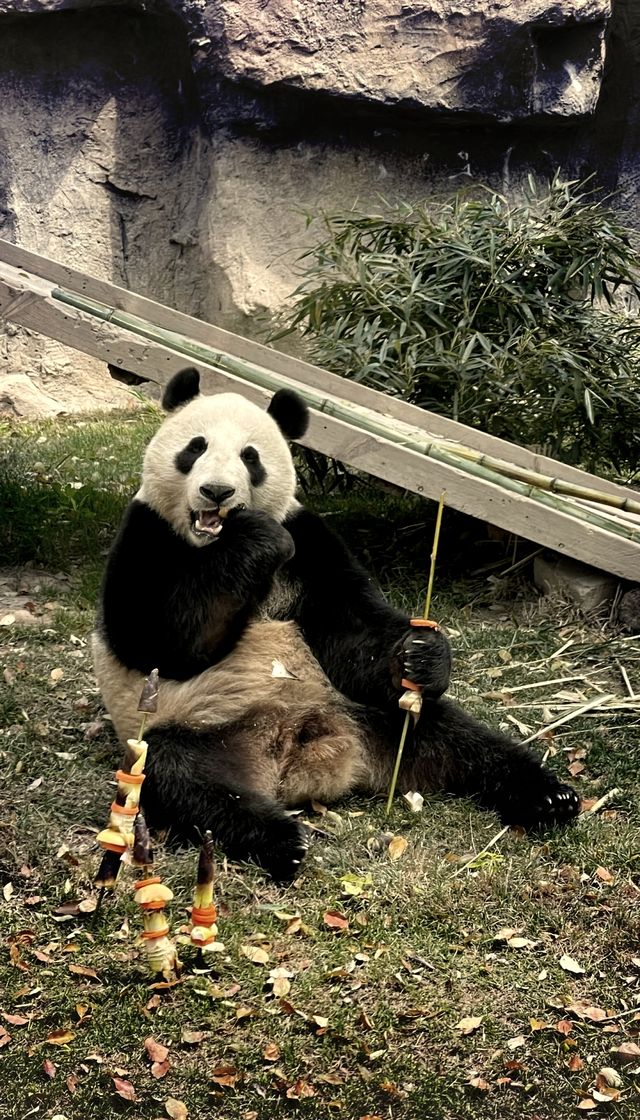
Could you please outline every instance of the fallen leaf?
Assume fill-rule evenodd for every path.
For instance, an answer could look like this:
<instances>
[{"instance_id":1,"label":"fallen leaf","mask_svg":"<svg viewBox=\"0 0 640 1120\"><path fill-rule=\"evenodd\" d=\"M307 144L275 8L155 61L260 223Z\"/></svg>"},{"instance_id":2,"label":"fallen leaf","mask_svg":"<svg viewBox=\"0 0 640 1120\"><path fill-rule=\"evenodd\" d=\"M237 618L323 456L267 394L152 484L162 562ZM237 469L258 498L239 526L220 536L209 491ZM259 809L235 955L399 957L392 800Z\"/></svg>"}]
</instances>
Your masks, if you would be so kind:
<instances>
[{"instance_id":1,"label":"fallen leaf","mask_svg":"<svg viewBox=\"0 0 640 1120\"><path fill-rule=\"evenodd\" d=\"M523 937L516 936L507 939L506 943L509 948L517 949L526 948L535 948L536 942L530 939Z\"/></svg>"},{"instance_id":2,"label":"fallen leaf","mask_svg":"<svg viewBox=\"0 0 640 1120\"><path fill-rule=\"evenodd\" d=\"M569 1060L565 1063L571 1071L578 1071L584 1068L584 1061L577 1054L573 1054Z\"/></svg>"},{"instance_id":3,"label":"fallen leaf","mask_svg":"<svg viewBox=\"0 0 640 1120\"><path fill-rule=\"evenodd\" d=\"M46 1040L47 1043L53 1045L65 1045L70 1042L75 1038L75 1033L68 1029L62 1029L51 1032L48 1036Z\"/></svg>"},{"instance_id":4,"label":"fallen leaf","mask_svg":"<svg viewBox=\"0 0 640 1120\"><path fill-rule=\"evenodd\" d=\"M244 1006L236 1007L235 1015L237 1020L241 1020L256 1016L257 1014L256 1010L252 1008Z\"/></svg>"},{"instance_id":5,"label":"fallen leaf","mask_svg":"<svg viewBox=\"0 0 640 1120\"><path fill-rule=\"evenodd\" d=\"M309 1098L315 1096L315 1090L308 1082L301 1078L300 1078L287 1090L286 1095L288 1099L300 1099Z\"/></svg>"},{"instance_id":6,"label":"fallen leaf","mask_svg":"<svg viewBox=\"0 0 640 1120\"><path fill-rule=\"evenodd\" d=\"M263 1058L267 1061L277 1061L280 1056L280 1050L276 1043L272 1042L267 1043L263 1052Z\"/></svg>"},{"instance_id":7,"label":"fallen leaf","mask_svg":"<svg viewBox=\"0 0 640 1120\"><path fill-rule=\"evenodd\" d=\"M625 1042L613 1052L620 1058L625 1061L637 1060L640 1056L640 1046L633 1042Z\"/></svg>"},{"instance_id":8,"label":"fallen leaf","mask_svg":"<svg viewBox=\"0 0 640 1120\"><path fill-rule=\"evenodd\" d=\"M48 1059L45 1059L42 1065L43 1072L47 1078L52 1079L56 1076L57 1068L55 1064Z\"/></svg>"},{"instance_id":9,"label":"fallen leaf","mask_svg":"<svg viewBox=\"0 0 640 1120\"><path fill-rule=\"evenodd\" d=\"M130 1081L117 1077L113 1077L112 1080L114 1084L116 1094L126 1101L133 1101L137 1100L136 1090Z\"/></svg>"},{"instance_id":10,"label":"fallen leaf","mask_svg":"<svg viewBox=\"0 0 640 1120\"><path fill-rule=\"evenodd\" d=\"M233 1088L240 1076L238 1070L233 1065L222 1065L215 1068L211 1074L211 1078L214 1082L222 1087L226 1087Z\"/></svg>"},{"instance_id":11,"label":"fallen leaf","mask_svg":"<svg viewBox=\"0 0 640 1120\"><path fill-rule=\"evenodd\" d=\"M96 972L92 969L81 965L72 964L68 966L70 973L99 981L99 978Z\"/></svg>"},{"instance_id":12,"label":"fallen leaf","mask_svg":"<svg viewBox=\"0 0 640 1120\"><path fill-rule=\"evenodd\" d=\"M484 1017L463 1017L456 1025L454 1029L458 1030L463 1035L468 1035L476 1031L481 1025Z\"/></svg>"},{"instance_id":13,"label":"fallen leaf","mask_svg":"<svg viewBox=\"0 0 640 1120\"><path fill-rule=\"evenodd\" d=\"M601 1103L608 1103L617 1099L620 1095L620 1090L612 1087L606 1087L602 1089L593 1089L592 1092L593 1099Z\"/></svg>"},{"instance_id":14,"label":"fallen leaf","mask_svg":"<svg viewBox=\"0 0 640 1120\"><path fill-rule=\"evenodd\" d=\"M543 1030L549 1028L549 1024L543 1021L539 1020L535 1018L530 1018L529 1023L532 1032Z\"/></svg>"},{"instance_id":15,"label":"fallen leaf","mask_svg":"<svg viewBox=\"0 0 640 1120\"><path fill-rule=\"evenodd\" d=\"M522 1035L511 1038L512 1039L507 1040L506 1046L511 1050L514 1050L525 1044L525 1037Z\"/></svg>"},{"instance_id":16,"label":"fallen leaf","mask_svg":"<svg viewBox=\"0 0 640 1120\"><path fill-rule=\"evenodd\" d=\"M64 672L62 668L56 668L50 671L50 679L52 682L56 682L62 679L64 675Z\"/></svg>"},{"instance_id":17,"label":"fallen leaf","mask_svg":"<svg viewBox=\"0 0 640 1120\"><path fill-rule=\"evenodd\" d=\"M169 1071L171 1067L170 1061L156 1061L152 1063L150 1072L155 1079L163 1079Z\"/></svg>"},{"instance_id":18,"label":"fallen leaf","mask_svg":"<svg viewBox=\"0 0 640 1120\"><path fill-rule=\"evenodd\" d=\"M365 888L374 884L369 874L364 877L349 873L340 877L340 881L343 894L352 897L356 897L360 896Z\"/></svg>"},{"instance_id":19,"label":"fallen leaf","mask_svg":"<svg viewBox=\"0 0 640 1120\"><path fill-rule=\"evenodd\" d=\"M329 1019L326 1017L318 1015L312 1015L311 1019L314 1024L321 1029L326 1029L329 1025Z\"/></svg>"},{"instance_id":20,"label":"fallen leaf","mask_svg":"<svg viewBox=\"0 0 640 1120\"><path fill-rule=\"evenodd\" d=\"M5 901L10 901L14 893L14 888L12 882L8 882L4 884L2 892L4 897Z\"/></svg>"},{"instance_id":21,"label":"fallen leaf","mask_svg":"<svg viewBox=\"0 0 640 1120\"><path fill-rule=\"evenodd\" d=\"M594 873L597 878L601 881L605 883L609 883L613 882L614 876L607 868L600 866L596 868Z\"/></svg>"},{"instance_id":22,"label":"fallen leaf","mask_svg":"<svg viewBox=\"0 0 640 1120\"><path fill-rule=\"evenodd\" d=\"M578 1109L583 1110L591 1110L597 1108L597 1102L589 1098L585 1098L577 1105Z\"/></svg>"},{"instance_id":23,"label":"fallen leaf","mask_svg":"<svg viewBox=\"0 0 640 1120\"><path fill-rule=\"evenodd\" d=\"M268 978L267 983L272 986L272 993L279 997L284 997L290 992L291 988L290 980L294 974L289 970L282 968L276 968L271 971Z\"/></svg>"},{"instance_id":24,"label":"fallen leaf","mask_svg":"<svg viewBox=\"0 0 640 1120\"><path fill-rule=\"evenodd\" d=\"M186 1044L193 1045L197 1045L205 1038L205 1031L194 1031L186 1029L183 1029L181 1033L181 1041Z\"/></svg>"},{"instance_id":25,"label":"fallen leaf","mask_svg":"<svg viewBox=\"0 0 640 1120\"><path fill-rule=\"evenodd\" d=\"M568 1020L564 1019L557 1022L555 1028L558 1032L566 1036L573 1031L573 1023Z\"/></svg>"},{"instance_id":26,"label":"fallen leaf","mask_svg":"<svg viewBox=\"0 0 640 1120\"><path fill-rule=\"evenodd\" d=\"M585 969L581 967L575 959L565 953L559 960L560 967L569 972L576 975L581 975L585 973Z\"/></svg>"},{"instance_id":27,"label":"fallen leaf","mask_svg":"<svg viewBox=\"0 0 640 1120\"><path fill-rule=\"evenodd\" d=\"M571 776L575 778L585 771L586 768L584 763L580 761L574 761L568 765L567 769Z\"/></svg>"},{"instance_id":28,"label":"fallen leaf","mask_svg":"<svg viewBox=\"0 0 640 1120\"><path fill-rule=\"evenodd\" d=\"M623 1084L623 1079L617 1071L611 1067L602 1067L599 1071L596 1080L596 1086L599 1088L603 1087L599 1083L600 1079L608 1086L616 1088L621 1088Z\"/></svg>"},{"instance_id":29,"label":"fallen leaf","mask_svg":"<svg viewBox=\"0 0 640 1120\"><path fill-rule=\"evenodd\" d=\"M0 1026L0 1048L2 1048L8 1044L11 1041L12 1037L9 1032L6 1031L4 1027Z\"/></svg>"},{"instance_id":30,"label":"fallen leaf","mask_svg":"<svg viewBox=\"0 0 640 1120\"><path fill-rule=\"evenodd\" d=\"M16 1026L22 1026L28 1024L30 1020L24 1016L7 1013L2 1013L2 1018L11 1025Z\"/></svg>"},{"instance_id":31,"label":"fallen leaf","mask_svg":"<svg viewBox=\"0 0 640 1120\"><path fill-rule=\"evenodd\" d=\"M485 1092L489 1091L491 1087L489 1083L483 1078L478 1076L469 1079L468 1084L473 1087L481 1091Z\"/></svg>"},{"instance_id":32,"label":"fallen leaf","mask_svg":"<svg viewBox=\"0 0 640 1120\"><path fill-rule=\"evenodd\" d=\"M187 1120L188 1114L188 1110L185 1104L181 1101L171 1097L165 1101L165 1109L171 1120Z\"/></svg>"},{"instance_id":33,"label":"fallen leaf","mask_svg":"<svg viewBox=\"0 0 640 1120\"><path fill-rule=\"evenodd\" d=\"M508 927L502 927L493 937L493 941L507 941L515 936L521 931L516 928Z\"/></svg>"},{"instance_id":34,"label":"fallen leaf","mask_svg":"<svg viewBox=\"0 0 640 1120\"><path fill-rule=\"evenodd\" d=\"M389 843L387 851L390 859L393 861L399 860L408 847L408 841L403 836L395 836Z\"/></svg>"},{"instance_id":35,"label":"fallen leaf","mask_svg":"<svg viewBox=\"0 0 640 1120\"><path fill-rule=\"evenodd\" d=\"M578 1000L566 1005L565 1010L576 1015L578 1018L596 1022L606 1019L608 1016L605 1010L596 1006L589 1005L584 1001Z\"/></svg>"},{"instance_id":36,"label":"fallen leaf","mask_svg":"<svg viewBox=\"0 0 640 1120\"><path fill-rule=\"evenodd\" d=\"M269 962L269 955L266 950L258 946L249 945L245 945L240 948L240 953L253 963L265 965Z\"/></svg>"},{"instance_id":37,"label":"fallen leaf","mask_svg":"<svg viewBox=\"0 0 640 1120\"><path fill-rule=\"evenodd\" d=\"M167 1059L169 1052L169 1048L164 1045L159 1043L150 1035L144 1042L144 1047L149 1059L153 1062L163 1062Z\"/></svg>"},{"instance_id":38,"label":"fallen leaf","mask_svg":"<svg viewBox=\"0 0 640 1120\"><path fill-rule=\"evenodd\" d=\"M349 921L345 916L336 911L329 910L324 913L323 920L325 925L332 929L345 930L349 929Z\"/></svg>"}]
</instances>

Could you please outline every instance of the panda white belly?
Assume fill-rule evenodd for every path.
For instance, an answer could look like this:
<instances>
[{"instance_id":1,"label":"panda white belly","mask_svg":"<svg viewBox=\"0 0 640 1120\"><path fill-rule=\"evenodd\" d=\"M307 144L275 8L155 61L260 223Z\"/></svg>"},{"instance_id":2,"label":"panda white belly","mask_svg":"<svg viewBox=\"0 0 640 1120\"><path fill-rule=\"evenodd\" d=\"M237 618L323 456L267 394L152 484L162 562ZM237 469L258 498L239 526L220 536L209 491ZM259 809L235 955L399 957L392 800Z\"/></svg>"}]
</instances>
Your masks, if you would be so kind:
<instances>
[{"instance_id":1,"label":"panda white belly","mask_svg":"<svg viewBox=\"0 0 640 1120\"><path fill-rule=\"evenodd\" d=\"M251 623L229 655L194 678L183 681L159 679L158 711L148 716L146 727L174 724L199 730L220 728L239 722L250 713L256 714L256 729L266 721L269 728L269 753L276 761L278 796L290 806L312 799L333 800L357 788L371 788L372 777L363 732L349 712L345 700L335 691L310 652L295 622L261 620ZM122 666L98 631L91 637L94 668L103 699L121 743L138 735L141 717L137 709L145 675ZM262 748L258 730L254 739L247 742L247 750L258 759Z\"/></svg>"}]
</instances>

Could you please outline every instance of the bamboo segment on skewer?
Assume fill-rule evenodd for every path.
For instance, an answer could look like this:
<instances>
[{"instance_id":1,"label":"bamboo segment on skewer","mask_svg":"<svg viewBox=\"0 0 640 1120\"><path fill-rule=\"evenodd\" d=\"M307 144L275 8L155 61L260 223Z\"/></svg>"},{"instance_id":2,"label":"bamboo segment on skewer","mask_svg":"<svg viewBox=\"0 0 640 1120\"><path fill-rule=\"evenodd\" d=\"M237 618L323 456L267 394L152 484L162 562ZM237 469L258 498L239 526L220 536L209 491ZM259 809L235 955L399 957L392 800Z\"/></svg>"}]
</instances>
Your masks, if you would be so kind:
<instances>
[{"instance_id":1,"label":"bamboo segment on skewer","mask_svg":"<svg viewBox=\"0 0 640 1120\"><path fill-rule=\"evenodd\" d=\"M204 953L224 951L224 946L218 941L217 912L214 900L214 879L213 840L211 832L206 830L198 859L196 883L191 914L191 923L188 935L180 939L181 943L189 943L197 948L199 964L204 964Z\"/></svg>"},{"instance_id":2,"label":"bamboo segment on skewer","mask_svg":"<svg viewBox=\"0 0 640 1120\"><path fill-rule=\"evenodd\" d=\"M528 470L460 444L435 439L425 441L424 432L403 424L401 430L393 420L338 398L331 398L307 386L296 383L296 389L312 409L354 426L365 432L431 458L591 525L640 544L640 502L570 483ZM51 292L54 299L179 353L205 366L232 374L261 389L273 392L288 384L287 379L260 366L191 340L176 332L155 326L138 317L80 295L57 288ZM623 510L638 517L637 526L577 505L577 497L601 506Z\"/></svg>"},{"instance_id":3,"label":"bamboo segment on skewer","mask_svg":"<svg viewBox=\"0 0 640 1120\"><path fill-rule=\"evenodd\" d=\"M141 787L145 777L144 772L147 750L147 742L132 739L128 740L122 767L116 773L117 789L110 811L108 827L97 835L97 841L103 849L103 856L94 883L101 889L112 890L115 885L123 858L131 851L134 845L134 826L139 807Z\"/></svg>"},{"instance_id":4,"label":"bamboo segment on skewer","mask_svg":"<svg viewBox=\"0 0 640 1120\"><path fill-rule=\"evenodd\" d=\"M131 855L135 842L135 824L139 811L141 788L145 778L144 768L149 745L142 739L147 713L157 711L158 672L155 668L145 680L138 707L143 714L138 739L128 739L122 766L115 774L117 785L116 793L111 806L108 827L97 835L97 841L103 849L103 856L94 883L103 891L114 889L122 861L131 862Z\"/></svg>"},{"instance_id":5,"label":"bamboo segment on skewer","mask_svg":"<svg viewBox=\"0 0 640 1120\"><path fill-rule=\"evenodd\" d=\"M143 919L143 930L137 942L143 947L149 971L153 975L161 974L166 980L171 980L180 967L176 946L170 935L170 926L165 910L167 902L173 899L173 892L163 884L160 877L152 874L153 854L144 816L141 811L136 819L133 863L143 871L142 877L134 883L135 900L142 909Z\"/></svg>"}]
</instances>

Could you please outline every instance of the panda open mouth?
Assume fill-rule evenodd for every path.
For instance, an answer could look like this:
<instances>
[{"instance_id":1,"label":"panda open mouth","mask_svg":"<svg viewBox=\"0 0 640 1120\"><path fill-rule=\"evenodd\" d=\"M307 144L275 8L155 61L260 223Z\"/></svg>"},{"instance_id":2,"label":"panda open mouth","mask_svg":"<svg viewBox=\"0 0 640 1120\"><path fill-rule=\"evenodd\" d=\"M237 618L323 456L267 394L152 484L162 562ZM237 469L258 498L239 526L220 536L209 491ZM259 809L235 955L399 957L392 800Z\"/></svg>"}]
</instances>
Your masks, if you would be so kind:
<instances>
[{"instance_id":1,"label":"panda open mouth","mask_svg":"<svg viewBox=\"0 0 640 1120\"><path fill-rule=\"evenodd\" d=\"M191 528L195 535L212 538L216 538L222 530L223 526L223 519L229 510L222 510L218 507L209 509L203 509L196 511L192 510L190 513L191 521Z\"/></svg>"}]
</instances>

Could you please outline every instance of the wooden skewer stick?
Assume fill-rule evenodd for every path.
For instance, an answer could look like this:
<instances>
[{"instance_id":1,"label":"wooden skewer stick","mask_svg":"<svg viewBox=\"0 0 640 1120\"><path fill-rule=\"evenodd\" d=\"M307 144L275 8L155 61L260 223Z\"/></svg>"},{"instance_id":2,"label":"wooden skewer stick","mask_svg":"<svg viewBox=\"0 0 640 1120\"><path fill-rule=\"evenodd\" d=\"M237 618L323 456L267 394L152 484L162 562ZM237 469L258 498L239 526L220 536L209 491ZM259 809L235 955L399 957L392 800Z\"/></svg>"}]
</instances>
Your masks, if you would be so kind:
<instances>
[{"instance_id":1,"label":"wooden skewer stick","mask_svg":"<svg viewBox=\"0 0 640 1120\"><path fill-rule=\"evenodd\" d=\"M421 709L421 701L420 688L411 682L403 679L402 684L407 689L399 701L399 705L406 713L387 800L385 815L389 815L393 802L411 716L417 722ZM411 625L417 628L425 625L437 629L436 625L428 620L434 583L436 561L446 492L443 490L439 502L430 561L430 570L423 619L411 619Z\"/></svg>"}]
</instances>

